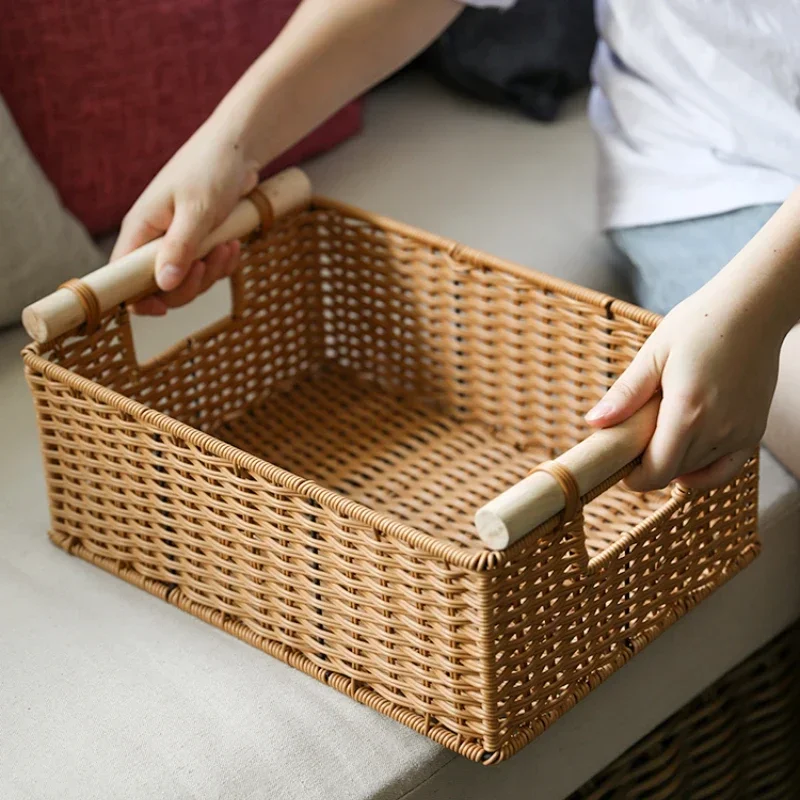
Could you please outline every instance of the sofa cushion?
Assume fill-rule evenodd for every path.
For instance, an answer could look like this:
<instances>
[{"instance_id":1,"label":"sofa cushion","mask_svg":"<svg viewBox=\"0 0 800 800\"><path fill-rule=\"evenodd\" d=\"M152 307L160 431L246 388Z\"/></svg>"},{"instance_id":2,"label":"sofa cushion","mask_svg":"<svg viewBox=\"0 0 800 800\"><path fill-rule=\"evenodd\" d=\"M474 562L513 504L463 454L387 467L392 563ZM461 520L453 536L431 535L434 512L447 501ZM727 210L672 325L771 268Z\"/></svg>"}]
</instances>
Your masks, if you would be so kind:
<instances>
[{"instance_id":1,"label":"sofa cushion","mask_svg":"<svg viewBox=\"0 0 800 800\"><path fill-rule=\"evenodd\" d=\"M4 102L0 97L0 328L18 323L22 309L68 279L79 276L101 265L103 257L81 224L63 207L57 194L26 146Z\"/></svg>"},{"instance_id":2,"label":"sofa cushion","mask_svg":"<svg viewBox=\"0 0 800 800\"><path fill-rule=\"evenodd\" d=\"M143 0L133 3L122 0L41 0L35 3L4 3L0 40L0 88L30 148L70 209L94 234L117 226L124 214L168 158L206 118L233 83L276 36L300 0ZM346 107L272 166L272 171L327 149L357 130L361 121L357 104Z\"/></svg>"}]
</instances>

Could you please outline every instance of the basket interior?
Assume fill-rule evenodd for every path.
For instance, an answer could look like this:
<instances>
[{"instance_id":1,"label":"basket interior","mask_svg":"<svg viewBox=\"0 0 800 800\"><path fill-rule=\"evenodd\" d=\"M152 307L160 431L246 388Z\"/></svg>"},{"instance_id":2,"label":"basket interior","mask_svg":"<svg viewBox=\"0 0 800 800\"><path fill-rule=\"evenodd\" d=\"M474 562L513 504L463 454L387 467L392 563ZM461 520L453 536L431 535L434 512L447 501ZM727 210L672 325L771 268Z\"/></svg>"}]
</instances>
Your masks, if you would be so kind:
<instances>
[{"instance_id":1,"label":"basket interior","mask_svg":"<svg viewBox=\"0 0 800 800\"><path fill-rule=\"evenodd\" d=\"M212 431L217 437L289 471L308 478L428 534L472 549L480 545L474 532L473 515L479 507L524 477L531 467L549 458L542 446L518 447L481 423L453 415L446 407L387 392L375 383L363 382L345 371L327 370L305 377L288 392L274 394ZM666 500L664 494L632 495L619 485L592 502L585 508L590 555L600 551L630 526L637 523Z\"/></svg>"},{"instance_id":2,"label":"basket interior","mask_svg":"<svg viewBox=\"0 0 800 800\"><path fill-rule=\"evenodd\" d=\"M558 455L589 434L583 415L622 371L650 331L644 324L611 312L607 297L558 289L534 273L528 276L487 258L460 254L449 244L372 217L319 204L281 223L268 237L247 244L234 285L234 315L225 323L195 337L148 365L136 363L127 318L122 311L91 336L62 341L44 355L81 374L302 477L314 481L429 534L469 549L482 549L471 522L476 509L520 479L536 464ZM592 502L586 510L589 551L596 552L664 503L665 494L631 495L619 485Z\"/></svg>"}]
</instances>

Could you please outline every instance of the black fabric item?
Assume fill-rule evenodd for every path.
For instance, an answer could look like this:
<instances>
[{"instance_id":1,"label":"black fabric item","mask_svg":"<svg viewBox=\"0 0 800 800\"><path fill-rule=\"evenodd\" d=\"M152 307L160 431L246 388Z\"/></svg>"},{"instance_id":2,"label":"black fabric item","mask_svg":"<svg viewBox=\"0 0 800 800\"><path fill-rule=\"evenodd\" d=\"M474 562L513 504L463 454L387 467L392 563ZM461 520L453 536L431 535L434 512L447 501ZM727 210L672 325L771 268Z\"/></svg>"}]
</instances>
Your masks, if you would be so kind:
<instances>
[{"instance_id":1,"label":"black fabric item","mask_svg":"<svg viewBox=\"0 0 800 800\"><path fill-rule=\"evenodd\" d=\"M508 10L467 8L423 56L423 64L445 83L480 99L515 106L528 116L541 121L552 121L556 117L562 102L569 94L588 85L590 65L596 39L592 0L517 0L516 5Z\"/></svg>"}]
</instances>

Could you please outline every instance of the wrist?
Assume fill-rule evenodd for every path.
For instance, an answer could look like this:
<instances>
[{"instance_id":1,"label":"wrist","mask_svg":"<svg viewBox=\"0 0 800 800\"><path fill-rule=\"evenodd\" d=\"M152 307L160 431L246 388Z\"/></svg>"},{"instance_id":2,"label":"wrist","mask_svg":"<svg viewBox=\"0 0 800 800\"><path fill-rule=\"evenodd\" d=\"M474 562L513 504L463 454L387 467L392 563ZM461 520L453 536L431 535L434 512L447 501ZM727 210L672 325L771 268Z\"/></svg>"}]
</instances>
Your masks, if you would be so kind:
<instances>
[{"instance_id":1,"label":"wrist","mask_svg":"<svg viewBox=\"0 0 800 800\"><path fill-rule=\"evenodd\" d=\"M751 314L762 325L765 334L773 333L782 340L800 320L800 221L800 189L797 189L784 203L761 229L712 281L723 302L735 302L740 308L740 314Z\"/></svg>"},{"instance_id":2,"label":"wrist","mask_svg":"<svg viewBox=\"0 0 800 800\"><path fill-rule=\"evenodd\" d=\"M733 326L740 327L763 340L766 345L771 342L779 345L796 323L796 298L792 295L782 291L780 284L762 274L754 278L755 264L736 264L735 260L708 284L707 288L714 303L721 307Z\"/></svg>"},{"instance_id":3,"label":"wrist","mask_svg":"<svg viewBox=\"0 0 800 800\"><path fill-rule=\"evenodd\" d=\"M268 151L269 135L260 131L257 116L242 102L232 97L228 97L216 108L203 126L207 135L224 148L234 150L241 161L250 166L254 166L259 170L276 156Z\"/></svg>"}]
</instances>

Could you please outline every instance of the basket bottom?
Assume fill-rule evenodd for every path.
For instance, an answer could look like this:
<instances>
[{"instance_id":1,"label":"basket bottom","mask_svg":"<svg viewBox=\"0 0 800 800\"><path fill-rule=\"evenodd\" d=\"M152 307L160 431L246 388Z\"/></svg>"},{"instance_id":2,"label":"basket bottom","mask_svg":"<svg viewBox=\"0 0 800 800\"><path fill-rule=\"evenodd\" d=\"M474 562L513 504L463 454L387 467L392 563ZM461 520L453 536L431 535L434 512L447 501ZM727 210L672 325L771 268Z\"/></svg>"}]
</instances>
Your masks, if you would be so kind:
<instances>
[{"instance_id":1,"label":"basket bottom","mask_svg":"<svg viewBox=\"0 0 800 800\"><path fill-rule=\"evenodd\" d=\"M398 519L424 533L469 548L482 548L472 525L475 510L524 477L531 467L552 456L546 450L534 447L522 449L499 438L496 431L472 420L458 418L440 405L407 395L391 395L383 387L344 373L320 371L294 384L288 392L273 394L210 432L220 439L297 475L309 478L364 505ZM665 495L661 491L637 496L618 485L586 507L587 548L593 555L664 503Z\"/></svg>"}]
</instances>

